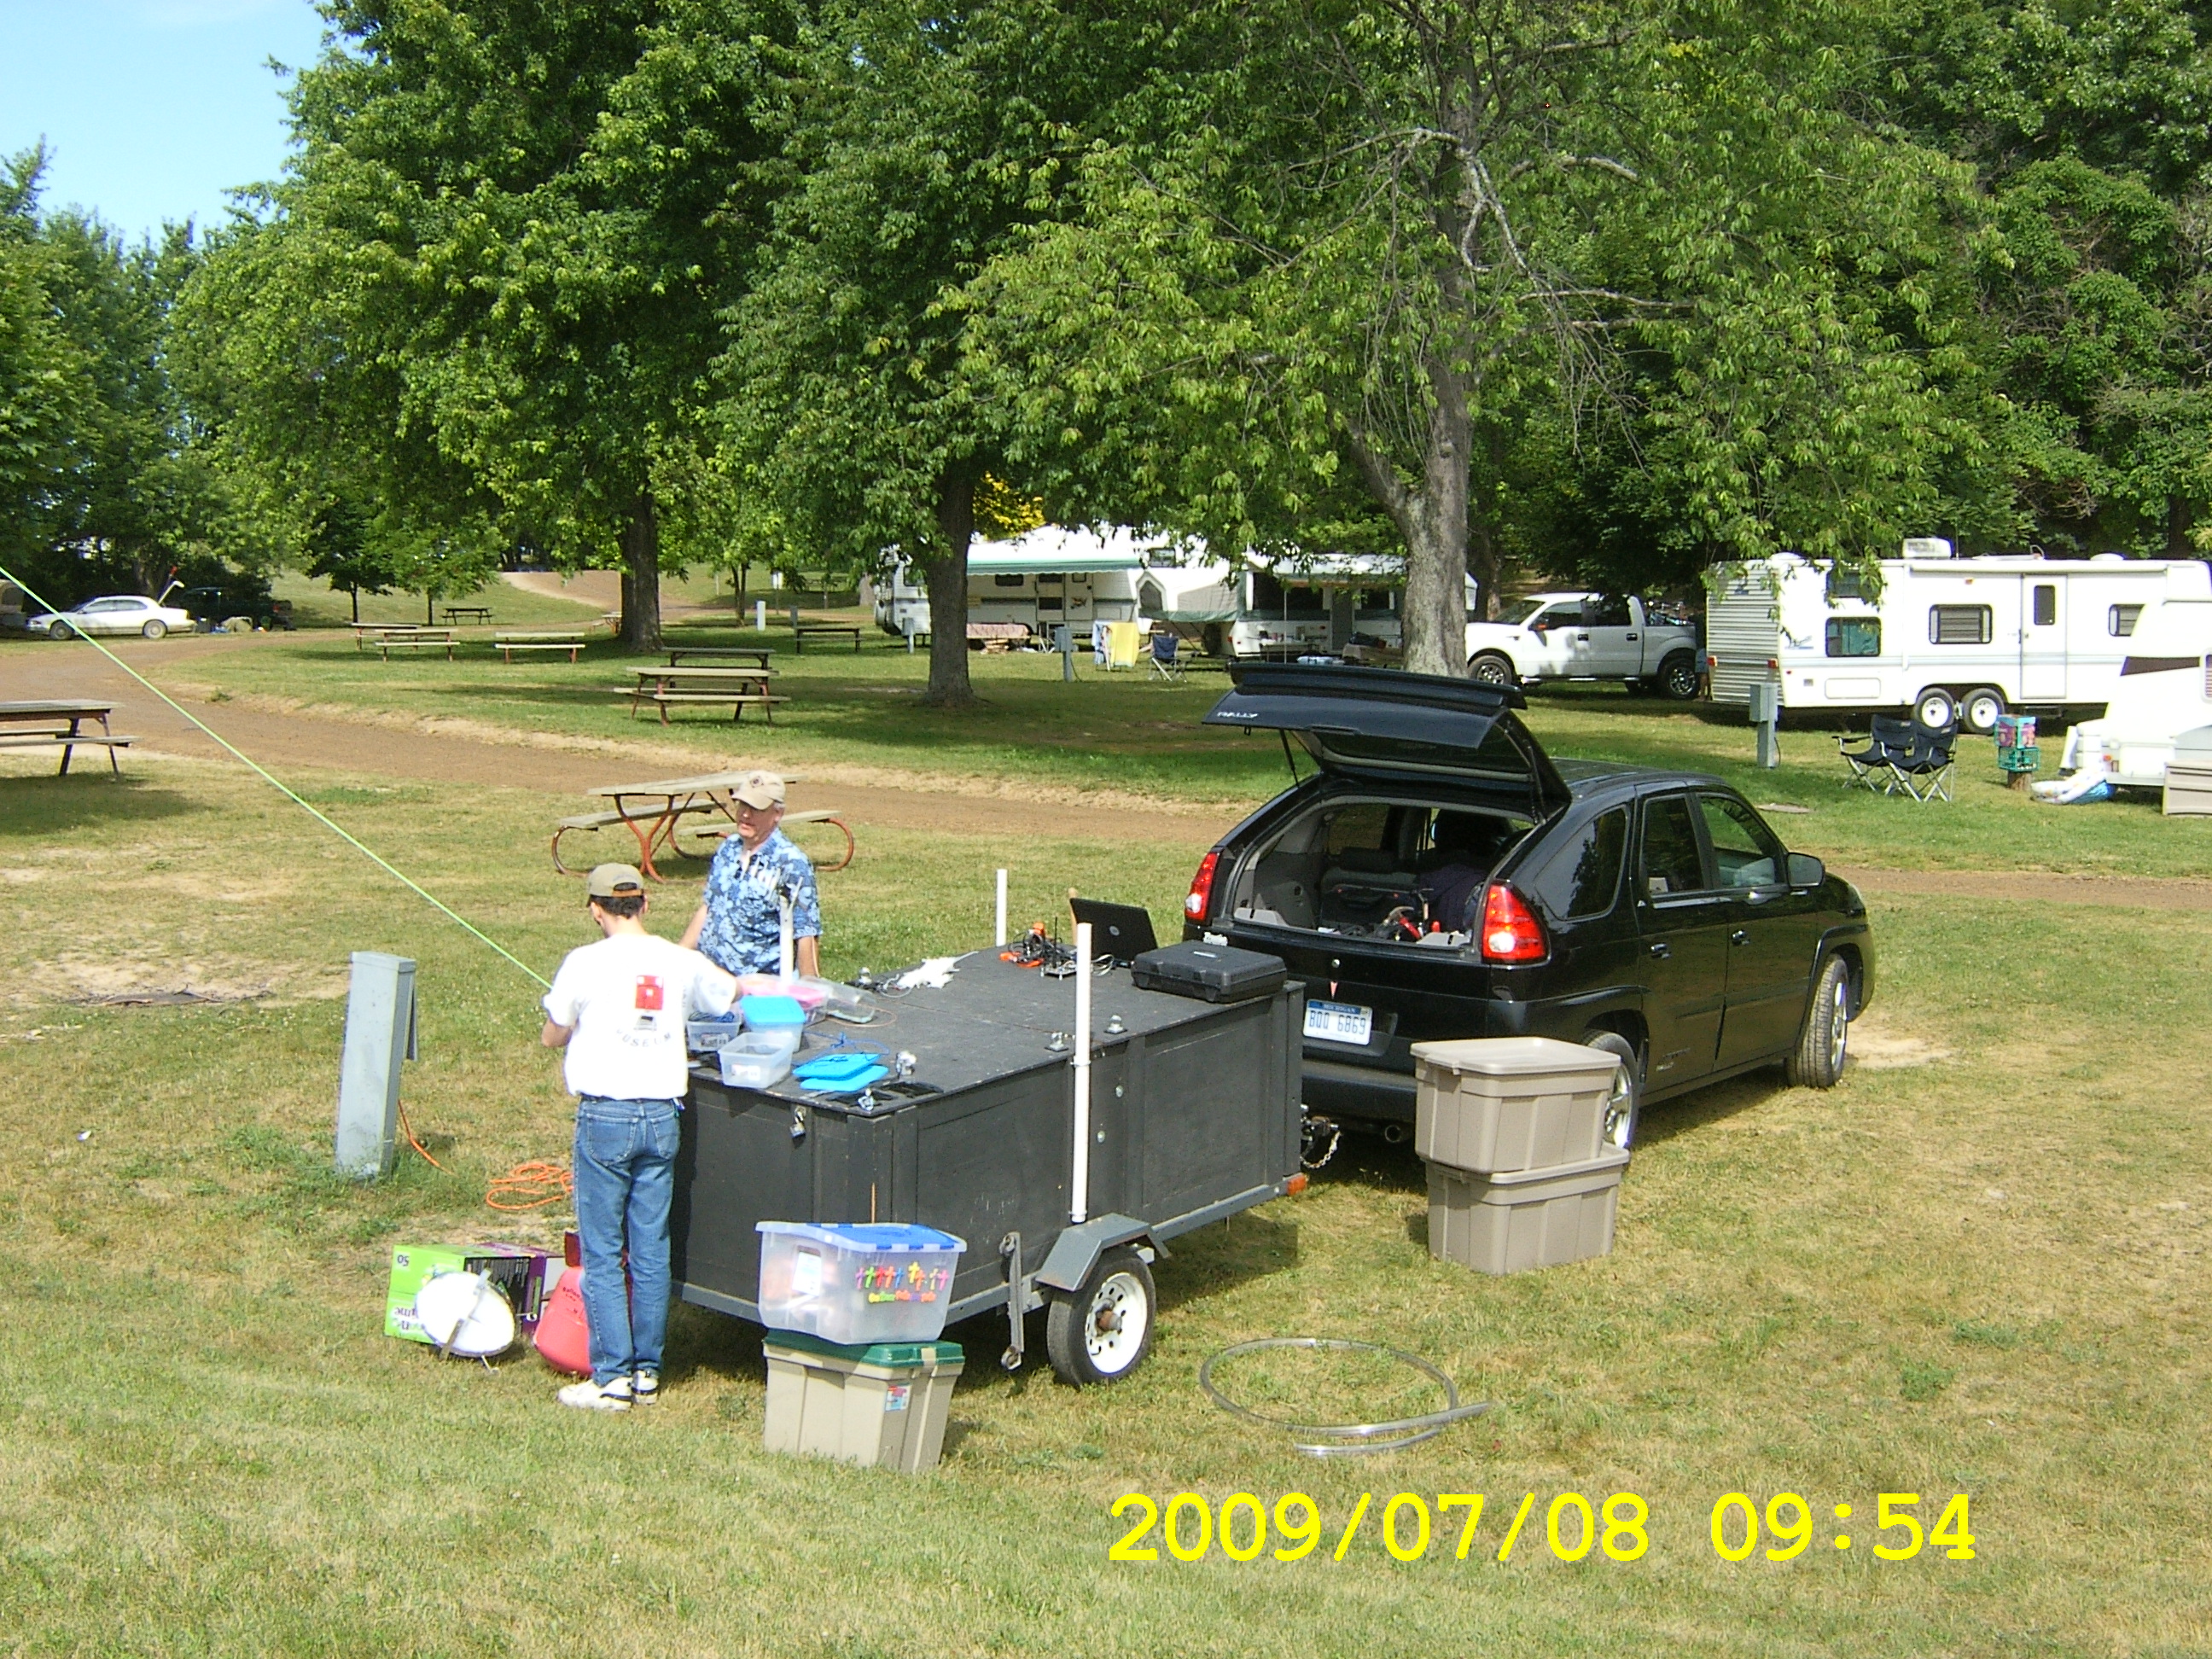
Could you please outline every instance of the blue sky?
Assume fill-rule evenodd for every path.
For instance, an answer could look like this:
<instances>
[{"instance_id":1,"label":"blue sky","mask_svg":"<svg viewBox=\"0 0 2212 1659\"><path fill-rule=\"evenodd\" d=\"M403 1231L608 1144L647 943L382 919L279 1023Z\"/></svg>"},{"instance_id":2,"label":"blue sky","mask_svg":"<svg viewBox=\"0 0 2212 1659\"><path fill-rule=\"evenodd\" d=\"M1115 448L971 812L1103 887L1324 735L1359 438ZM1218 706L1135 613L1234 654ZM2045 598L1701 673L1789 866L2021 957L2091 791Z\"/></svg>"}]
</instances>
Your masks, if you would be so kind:
<instances>
[{"instance_id":1,"label":"blue sky","mask_svg":"<svg viewBox=\"0 0 2212 1659\"><path fill-rule=\"evenodd\" d=\"M265 67L271 57L296 67L318 55L324 25L308 0L0 0L0 151L11 156L45 138L52 155L42 200L48 207L82 204L133 240L168 221L191 217L204 226L222 222L227 189L276 176L288 150L280 80Z\"/></svg>"}]
</instances>

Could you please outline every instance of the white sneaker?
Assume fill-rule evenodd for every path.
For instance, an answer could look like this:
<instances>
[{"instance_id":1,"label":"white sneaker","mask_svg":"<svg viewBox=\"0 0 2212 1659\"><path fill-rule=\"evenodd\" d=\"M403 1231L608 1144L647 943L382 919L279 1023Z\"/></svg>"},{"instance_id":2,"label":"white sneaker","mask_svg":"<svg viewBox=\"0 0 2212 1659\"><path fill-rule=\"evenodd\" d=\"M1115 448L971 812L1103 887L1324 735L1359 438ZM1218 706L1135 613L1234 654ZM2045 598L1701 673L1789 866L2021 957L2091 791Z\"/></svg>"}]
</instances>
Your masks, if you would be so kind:
<instances>
[{"instance_id":1,"label":"white sneaker","mask_svg":"<svg viewBox=\"0 0 2212 1659\"><path fill-rule=\"evenodd\" d=\"M563 1387L558 1391L557 1399L562 1405L575 1408L605 1411L626 1411L630 1408L632 1399L630 1378L620 1376L604 1386L588 1378Z\"/></svg>"},{"instance_id":2,"label":"white sneaker","mask_svg":"<svg viewBox=\"0 0 2212 1659\"><path fill-rule=\"evenodd\" d=\"M641 1405L650 1404L657 1401L659 1390L659 1379L657 1373L649 1371L637 1371L631 1379L631 1396L635 1403Z\"/></svg>"}]
</instances>

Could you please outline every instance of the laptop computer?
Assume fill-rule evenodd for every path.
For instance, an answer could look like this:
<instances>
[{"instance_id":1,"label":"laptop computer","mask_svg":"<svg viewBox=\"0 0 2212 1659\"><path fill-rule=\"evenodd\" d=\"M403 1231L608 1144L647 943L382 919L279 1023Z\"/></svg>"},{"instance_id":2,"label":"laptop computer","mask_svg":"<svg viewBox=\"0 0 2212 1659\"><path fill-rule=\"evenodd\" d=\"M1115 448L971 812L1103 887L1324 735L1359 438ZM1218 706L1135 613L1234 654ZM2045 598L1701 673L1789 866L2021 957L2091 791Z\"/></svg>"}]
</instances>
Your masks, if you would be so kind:
<instances>
[{"instance_id":1,"label":"laptop computer","mask_svg":"<svg viewBox=\"0 0 2212 1659\"><path fill-rule=\"evenodd\" d=\"M1094 956L1109 957L1118 965L1127 966L1136 956L1156 948L1158 943L1150 914L1141 907L1070 896L1069 903L1076 923L1088 923L1093 927L1091 946Z\"/></svg>"}]
</instances>

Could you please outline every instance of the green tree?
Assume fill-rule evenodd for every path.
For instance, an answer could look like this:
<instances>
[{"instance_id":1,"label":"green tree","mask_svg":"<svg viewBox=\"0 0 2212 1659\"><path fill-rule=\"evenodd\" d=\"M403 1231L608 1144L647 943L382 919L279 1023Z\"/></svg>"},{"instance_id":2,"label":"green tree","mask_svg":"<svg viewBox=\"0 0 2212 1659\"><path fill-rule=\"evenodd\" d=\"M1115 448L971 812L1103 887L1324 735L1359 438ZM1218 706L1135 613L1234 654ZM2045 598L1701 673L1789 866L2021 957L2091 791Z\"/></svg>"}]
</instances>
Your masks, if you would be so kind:
<instances>
[{"instance_id":1,"label":"green tree","mask_svg":"<svg viewBox=\"0 0 2212 1659\"><path fill-rule=\"evenodd\" d=\"M919 564L929 592L933 627L928 702L944 708L972 702L966 643L967 559L988 476L1031 495L1046 483L1046 446L1030 441L1018 465L1020 424L1002 362L977 362L979 315L962 291L1023 230L1057 213L1066 155L1079 146L1079 123L1101 99L1100 79L1134 61L1112 15L1040 4L982 4L950 9L889 0L860 0L817 11L799 70L783 83L781 162L789 173L756 288L732 312L723 428L729 460L792 543L862 569L898 550ZM1055 511L1076 501L1066 488L1052 498Z\"/></svg>"},{"instance_id":2,"label":"green tree","mask_svg":"<svg viewBox=\"0 0 2212 1659\"><path fill-rule=\"evenodd\" d=\"M393 558L422 570L476 566L488 541L526 538L567 564L612 561L623 570L624 639L640 649L659 642L659 572L688 556L723 556L691 534L714 517L697 492L720 481L700 463L708 367L720 345L719 315L739 293L758 210L755 96L791 26L775 5L686 0L332 0L336 46L298 81L292 104L302 150L264 214L221 249L202 313L213 357L235 362L233 433L270 487L309 474L309 513L294 514L294 544L331 500L372 500ZM304 404L317 418L304 428L287 419Z\"/></svg>"},{"instance_id":3,"label":"green tree","mask_svg":"<svg viewBox=\"0 0 2212 1659\"><path fill-rule=\"evenodd\" d=\"M42 149L10 157L0 182L0 551L16 560L46 542L53 506L69 471L74 435L86 399L80 351L55 316L51 258L40 235L36 191L45 161Z\"/></svg>"}]
</instances>

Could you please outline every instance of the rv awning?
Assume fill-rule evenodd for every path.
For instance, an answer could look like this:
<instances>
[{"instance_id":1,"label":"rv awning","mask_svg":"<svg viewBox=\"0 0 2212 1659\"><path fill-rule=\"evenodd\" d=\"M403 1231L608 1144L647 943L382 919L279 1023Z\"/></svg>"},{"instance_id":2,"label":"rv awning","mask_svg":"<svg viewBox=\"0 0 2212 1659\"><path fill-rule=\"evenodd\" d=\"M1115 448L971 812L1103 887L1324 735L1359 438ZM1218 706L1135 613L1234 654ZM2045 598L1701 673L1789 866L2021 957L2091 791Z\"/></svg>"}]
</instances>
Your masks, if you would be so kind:
<instances>
[{"instance_id":1,"label":"rv awning","mask_svg":"<svg viewBox=\"0 0 2212 1659\"><path fill-rule=\"evenodd\" d=\"M1117 529L1103 538L1091 532L1047 526L1008 540L971 544L968 564L972 574L1073 574L1142 568L1146 550L1165 544L1152 538L1141 539L1127 529Z\"/></svg>"}]
</instances>

